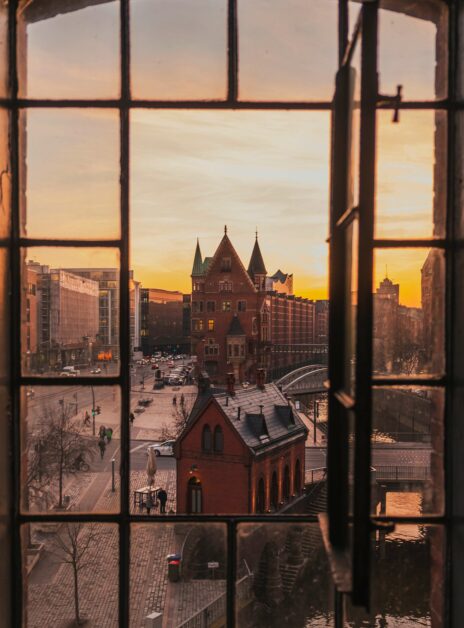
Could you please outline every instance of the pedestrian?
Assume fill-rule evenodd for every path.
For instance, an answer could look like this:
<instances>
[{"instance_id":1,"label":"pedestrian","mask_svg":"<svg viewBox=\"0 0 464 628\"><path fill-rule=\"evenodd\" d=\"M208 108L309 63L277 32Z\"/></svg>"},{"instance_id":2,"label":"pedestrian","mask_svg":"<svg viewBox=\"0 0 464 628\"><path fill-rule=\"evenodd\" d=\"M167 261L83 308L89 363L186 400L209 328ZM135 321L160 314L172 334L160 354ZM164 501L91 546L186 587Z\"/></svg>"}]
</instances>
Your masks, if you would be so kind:
<instances>
[{"instance_id":1,"label":"pedestrian","mask_svg":"<svg viewBox=\"0 0 464 628\"><path fill-rule=\"evenodd\" d=\"M157 497L160 503L160 513L166 514L166 510L167 494L166 492L162 487L158 490Z\"/></svg>"},{"instance_id":2,"label":"pedestrian","mask_svg":"<svg viewBox=\"0 0 464 628\"><path fill-rule=\"evenodd\" d=\"M153 503L151 491L149 489L147 496L146 503L145 503L148 516L149 515L151 510L153 507Z\"/></svg>"},{"instance_id":3,"label":"pedestrian","mask_svg":"<svg viewBox=\"0 0 464 628\"><path fill-rule=\"evenodd\" d=\"M99 435L100 439L104 439L106 435L106 427L103 425L101 425L99 429Z\"/></svg>"},{"instance_id":4,"label":"pedestrian","mask_svg":"<svg viewBox=\"0 0 464 628\"><path fill-rule=\"evenodd\" d=\"M106 434L107 442L110 443L112 438L112 435L113 431L111 427L110 427L106 429Z\"/></svg>"},{"instance_id":5,"label":"pedestrian","mask_svg":"<svg viewBox=\"0 0 464 628\"><path fill-rule=\"evenodd\" d=\"M106 448L106 444L104 438L101 437L98 442L98 446L100 450L101 458L102 459L103 459Z\"/></svg>"},{"instance_id":6,"label":"pedestrian","mask_svg":"<svg viewBox=\"0 0 464 628\"><path fill-rule=\"evenodd\" d=\"M132 425L134 423L135 417L135 416L133 412L130 412L129 419Z\"/></svg>"},{"instance_id":7,"label":"pedestrian","mask_svg":"<svg viewBox=\"0 0 464 628\"><path fill-rule=\"evenodd\" d=\"M177 399L175 394L173 397L173 402L172 400L173 406L175 406L177 405Z\"/></svg>"},{"instance_id":8,"label":"pedestrian","mask_svg":"<svg viewBox=\"0 0 464 628\"><path fill-rule=\"evenodd\" d=\"M90 416L87 410L85 413L84 420L84 424L85 426L89 426L90 424Z\"/></svg>"}]
</instances>

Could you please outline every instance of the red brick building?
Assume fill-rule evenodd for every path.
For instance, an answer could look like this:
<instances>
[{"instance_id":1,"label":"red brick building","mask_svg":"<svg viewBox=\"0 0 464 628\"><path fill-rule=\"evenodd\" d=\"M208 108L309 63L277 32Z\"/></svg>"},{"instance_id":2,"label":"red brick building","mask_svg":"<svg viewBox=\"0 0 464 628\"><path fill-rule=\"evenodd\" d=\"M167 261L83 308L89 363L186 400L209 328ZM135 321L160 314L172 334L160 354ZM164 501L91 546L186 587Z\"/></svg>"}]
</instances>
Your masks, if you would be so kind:
<instances>
[{"instance_id":1,"label":"red brick building","mask_svg":"<svg viewBox=\"0 0 464 628\"><path fill-rule=\"evenodd\" d=\"M279 271L269 278L257 238L246 270L230 240L225 229L225 233L213 257L203 258L198 241L192 271L191 334L192 354L197 356L199 369L207 372L214 382L224 383L228 372L233 371L237 382L255 382L257 368L265 368L267 379L272 378L278 370L303 364L314 358L318 351L315 341L315 322L316 302L293 295L293 276ZM321 345L320 352L326 355L326 347Z\"/></svg>"},{"instance_id":2,"label":"red brick building","mask_svg":"<svg viewBox=\"0 0 464 628\"><path fill-rule=\"evenodd\" d=\"M242 388L232 393L207 390L200 394L188 419L187 426L178 439L175 449L177 464L177 513L239 514L273 512L278 510L302 493L304 485L305 461L305 444L307 429L292 406L273 383L258 387Z\"/></svg>"}]
</instances>

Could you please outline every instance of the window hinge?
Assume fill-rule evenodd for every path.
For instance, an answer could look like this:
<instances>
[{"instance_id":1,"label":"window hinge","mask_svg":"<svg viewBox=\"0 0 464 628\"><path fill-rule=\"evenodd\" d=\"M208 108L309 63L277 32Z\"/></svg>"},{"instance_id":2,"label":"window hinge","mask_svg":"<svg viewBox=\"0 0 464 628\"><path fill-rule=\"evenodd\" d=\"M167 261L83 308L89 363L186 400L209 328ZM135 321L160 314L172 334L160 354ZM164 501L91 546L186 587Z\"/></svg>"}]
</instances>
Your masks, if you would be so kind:
<instances>
[{"instance_id":1,"label":"window hinge","mask_svg":"<svg viewBox=\"0 0 464 628\"><path fill-rule=\"evenodd\" d=\"M402 93L403 85L397 85L397 90L396 95L392 96L378 94L377 101L378 104L388 104L386 103L394 104L394 107L392 121L394 123L399 123L399 107L402 100Z\"/></svg>"}]
</instances>

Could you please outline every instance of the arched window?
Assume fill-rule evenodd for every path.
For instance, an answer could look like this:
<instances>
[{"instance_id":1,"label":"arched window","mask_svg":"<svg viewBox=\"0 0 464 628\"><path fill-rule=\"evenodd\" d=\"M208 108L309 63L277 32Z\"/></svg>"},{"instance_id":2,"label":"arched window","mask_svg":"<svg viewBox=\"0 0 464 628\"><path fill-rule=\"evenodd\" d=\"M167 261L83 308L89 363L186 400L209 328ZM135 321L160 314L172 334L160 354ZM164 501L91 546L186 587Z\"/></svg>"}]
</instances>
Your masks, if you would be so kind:
<instances>
[{"instance_id":1,"label":"arched window","mask_svg":"<svg viewBox=\"0 0 464 628\"><path fill-rule=\"evenodd\" d=\"M277 510L278 506L278 486L277 475L275 471L274 471L272 475L271 486L271 493L270 495L271 507L273 510Z\"/></svg>"},{"instance_id":2,"label":"arched window","mask_svg":"<svg viewBox=\"0 0 464 628\"><path fill-rule=\"evenodd\" d=\"M222 428L220 426L216 426L214 433L214 451L220 453L224 452L223 451L224 443L223 432Z\"/></svg>"},{"instance_id":3,"label":"arched window","mask_svg":"<svg viewBox=\"0 0 464 628\"><path fill-rule=\"evenodd\" d=\"M256 506L256 512L259 513L264 513L265 511L265 489L264 482L263 478L261 478L258 483L257 493Z\"/></svg>"},{"instance_id":4,"label":"arched window","mask_svg":"<svg viewBox=\"0 0 464 628\"><path fill-rule=\"evenodd\" d=\"M194 476L189 480L188 485L188 493L187 508L189 514L195 514L202 513L202 488L200 480Z\"/></svg>"},{"instance_id":5,"label":"arched window","mask_svg":"<svg viewBox=\"0 0 464 628\"><path fill-rule=\"evenodd\" d=\"M283 496L284 500L288 500L290 496L290 471L288 465L286 465L284 471L283 492Z\"/></svg>"},{"instance_id":6,"label":"arched window","mask_svg":"<svg viewBox=\"0 0 464 628\"><path fill-rule=\"evenodd\" d=\"M211 452L212 448L212 434L209 425L205 425L202 432L202 450L206 452Z\"/></svg>"},{"instance_id":7,"label":"arched window","mask_svg":"<svg viewBox=\"0 0 464 628\"><path fill-rule=\"evenodd\" d=\"M295 465L294 486L294 491L297 496L300 493L301 489L301 472L300 463L299 459L297 459Z\"/></svg>"}]
</instances>

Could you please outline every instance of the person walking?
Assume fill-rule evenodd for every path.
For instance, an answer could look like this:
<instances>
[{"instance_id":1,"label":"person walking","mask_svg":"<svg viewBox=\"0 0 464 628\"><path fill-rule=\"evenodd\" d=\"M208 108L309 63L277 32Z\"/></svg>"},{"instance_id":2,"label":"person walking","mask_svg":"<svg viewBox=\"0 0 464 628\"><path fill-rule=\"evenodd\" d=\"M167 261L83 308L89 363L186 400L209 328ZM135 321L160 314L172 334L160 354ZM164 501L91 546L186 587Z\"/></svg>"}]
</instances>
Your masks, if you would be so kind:
<instances>
[{"instance_id":1,"label":"person walking","mask_svg":"<svg viewBox=\"0 0 464 628\"><path fill-rule=\"evenodd\" d=\"M98 442L98 446L100 450L101 459L103 459L106 448L106 444L105 441L103 437L100 437L100 438Z\"/></svg>"},{"instance_id":2,"label":"person walking","mask_svg":"<svg viewBox=\"0 0 464 628\"><path fill-rule=\"evenodd\" d=\"M175 406L177 405L177 398L175 394L173 397L172 403L174 407Z\"/></svg>"},{"instance_id":3,"label":"person walking","mask_svg":"<svg viewBox=\"0 0 464 628\"><path fill-rule=\"evenodd\" d=\"M110 427L106 429L106 433L107 443L109 444L111 442L112 436L113 431L111 427Z\"/></svg>"},{"instance_id":4,"label":"person walking","mask_svg":"<svg viewBox=\"0 0 464 628\"><path fill-rule=\"evenodd\" d=\"M133 412L130 412L129 418L131 425L133 425L135 418L135 416Z\"/></svg>"},{"instance_id":5,"label":"person walking","mask_svg":"<svg viewBox=\"0 0 464 628\"><path fill-rule=\"evenodd\" d=\"M84 421L84 425L88 427L89 425L90 427L90 416L88 412L88 411L85 412Z\"/></svg>"},{"instance_id":6,"label":"person walking","mask_svg":"<svg viewBox=\"0 0 464 628\"><path fill-rule=\"evenodd\" d=\"M157 497L160 503L160 512L161 514L165 514L166 512L167 492L161 487L157 493Z\"/></svg>"},{"instance_id":7,"label":"person walking","mask_svg":"<svg viewBox=\"0 0 464 628\"><path fill-rule=\"evenodd\" d=\"M104 425L100 425L99 431L99 435L100 439L104 439L106 435L106 428Z\"/></svg>"},{"instance_id":8,"label":"person walking","mask_svg":"<svg viewBox=\"0 0 464 628\"><path fill-rule=\"evenodd\" d=\"M147 496L146 503L145 503L148 516L149 514L150 516L150 512L153 507L153 503L151 491L149 489Z\"/></svg>"}]
</instances>

